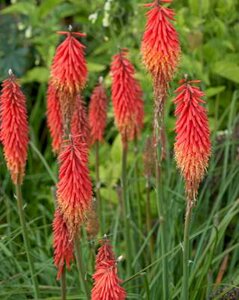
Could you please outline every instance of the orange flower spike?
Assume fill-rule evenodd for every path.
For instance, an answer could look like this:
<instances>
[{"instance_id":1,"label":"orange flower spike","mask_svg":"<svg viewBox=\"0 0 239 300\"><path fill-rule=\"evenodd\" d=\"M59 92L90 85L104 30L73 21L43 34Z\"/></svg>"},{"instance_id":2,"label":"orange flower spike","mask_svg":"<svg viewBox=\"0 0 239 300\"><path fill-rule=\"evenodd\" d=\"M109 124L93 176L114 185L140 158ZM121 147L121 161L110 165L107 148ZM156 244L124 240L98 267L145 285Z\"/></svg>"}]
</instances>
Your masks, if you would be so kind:
<instances>
[{"instance_id":1,"label":"orange flower spike","mask_svg":"<svg viewBox=\"0 0 239 300\"><path fill-rule=\"evenodd\" d=\"M59 179L57 187L57 194L58 204L69 230L70 236L73 238L79 227L85 219L85 217L92 204L92 185L90 179L87 163L88 159L88 151L86 143L84 142L76 136L71 136L69 141L65 141L59 156Z\"/></svg>"},{"instance_id":2,"label":"orange flower spike","mask_svg":"<svg viewBox=\"0 0 239 300\"><path fill-rule=\"evenodd\" d=\"M59 209L58 208L55 212L53 224L53 235L54 257L54 263L58 270L57 277L58 281L60 279L63 271L64 266L66 265L68 269L70 269L70 265L73 260L74 260L73 251L73 243L71 239L70 241L70 236L68 231L67 226Z\"/></svg>"},{"instance_id":3,"label":"orange flower spike","mask_svg":"<svg viewBox=\"0 0 239 300\"><path fill-rule=\"evenodd\" d=\"M210 134L206 109L201 105L206 102L201 98L205 95L199 88L193 85L201 82L197 80L191 81L185 79L180 81L181 86L176 90L177 96L174 101L176 108L175 114L177 119L176 124L176 141L174 146L176 162L178 167L181 171L186 183L186 192L188 200L193 205L196 199L197 194L200 182L202 181L206 171L211 151Z\"/></svg>"},{"instance_id":4,"label":"orange flower spike","mask_svg":"<svg viewBox=\"0 0 239 300\"><path fill-rule=\"evenodd\" d=\"M56 51L53 61L51 73L52 81L55 87L62 91L66 94L74 95L78 94L85 85L87 77L87 70L86 61L84 55L84 50L85 46L80 43L74 36L85 36L84 34L75 32L57 32L68 37L59 45Z\"/></svg>"},{"instance_id":5,"label":"orange flower spike","mask_svg":"<svg viewBox=\"0 0 239 300\"><path fill-rule=\"evenodd\" d=\"M88 145L90 140L90 130L88 121L88 117L85 105L85 101L83 99L79 94L76 98L76 105L71 124L71 131L72 135L81 140Z\"/></svg>"},{"instance_id":6,"label":"orange flower spike","mask_svg":"<svg viewBox=\"0 0 239 300\"><path fill-rule=\"evenodd\" d=\"M100 76L99 83L95 88L93 91L89 107L89 123L91 134L91 141L93 145L96 141L100 141L99 142L103 140L104 131L106 126L107 114L107 97L105 89L102 82L103 78L101 77Z\"/></svg>"},{"instance_id":7,"label":"orange flower spike","mask_svg":"<svg viewBox=\"0 0 239 300\"><path fill-rule=\"evenodd\" d=\"M47 97L47 123L50 133L52 140L52 148L55 153L59 153L62 141L63 133L62 114L61 116L60 101L57 92L57 91L54 86L50 82L48 86Z\"/></svg>"},{"instance_id":8,"label":"orange flower spike","mask_svg":"<svg viewBox=\"0 0 239 300\"><path fill-rule=\"evenodd\" d=\"M96 259L96 270L93 276L94 282L94 286L92 290L92 294L91 299L94 300L122 300L126 299L126 292L120 285L122 281L118 278L117 271L117 263L114 256L111 245L110 245L108 240L104 240L101 247L99 248L98 253Z\"/></svg>"},{"instance_id":9,"label":"orange flower spike","mask_svg":"<svg viewBox=\"0 0 239 300\"><path fill-rule=\"evenodd\" d=\"M143 61L146 67L153 77L157 84L165 86L170 81L171 81L179 62L180 54L181 53L178 35L172 23L175 14L173 10L162 6L161 3L170 3L173 1L167 0L156 0L153 2L144 6L151 8L146 14L147 20L145 30L142 41L141 50Z\"/></svg>"},{"instance_id":10,"label":"orange flower spike","mask_svg":"<svg viewBox=\"0 0 239 300\"><path fill-rule=\"evenodd\" d=\"M112 97L115 117L116 123L121 134L124 145L126 145L128 140L132 140L138 136L142 130L143 124L144 112L143 108L142 91L138 81L135 78L135 70L131 62L126 57L127 53L127 49L122 49L119 54L115 55L112 62L111 66L112 82Z\"/></svg>"},{"instance_id":11,"label":"orange flower spike","mask_svg":"<svg viewBox=\"0 0 239 300\"><path fill-rule=\"evenodd\" d=\"M25 167L27 158L27 152L29 137L28 138L29 130L28 125L26 103L26 99L15 76L13 74L11 70L9 70L9 78L3 81L1 95L1 138L3 146L4 154L7 164L7 166L11 174L12 181L16 184L22 184L23 179L25 171Z\"/></svg>"}]
</instances>

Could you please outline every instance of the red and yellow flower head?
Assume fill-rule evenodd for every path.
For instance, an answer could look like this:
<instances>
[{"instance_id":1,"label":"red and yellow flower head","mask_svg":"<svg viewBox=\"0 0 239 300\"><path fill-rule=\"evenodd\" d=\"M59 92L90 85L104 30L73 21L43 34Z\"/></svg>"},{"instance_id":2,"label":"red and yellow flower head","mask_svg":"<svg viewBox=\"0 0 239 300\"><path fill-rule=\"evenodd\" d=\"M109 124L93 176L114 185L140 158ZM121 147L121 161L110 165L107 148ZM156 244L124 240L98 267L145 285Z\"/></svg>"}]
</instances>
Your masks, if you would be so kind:
<instances>
[{"instance_id":1,"label":"red and yellow flower head","mask_svg":"<svg viewBox=\"0 0 239 300\"><path fill-rule=\"evenodd\" d=\"M86 143L77 137L72 135L68 141L65 141L59 156L59 179L57 187L57 196L58 204L68 228L71 237L73 238L77 232L80 226L85 219L86 215L91 207L92 201L92 186L87 165L88 159L88 151Z\"/></svg>"},{"instance_id":2,"label":"red and yellow flower head","mask_svg":"<svg viewBox=\"0 0 239 300\"><path fill-rule=\"evenodd\" d=\"M96 270L93 276L94 282L94 286L92 290L91 300L122 300L126 299L126 293L124 289L120 285L122 281L118 278L117 271L117 263L114 256L111 245L110 245L108 240L104 240L101 247L99 248L98 253L96 259Z\"/></svg>"},{"instance_id":3,"label":"red and yellow flower head","mask_svg":"<svg viewBox=\"0 0 239 300\"><path fill-rule=\"evenodd\" d=\"M177 95L174 101L176 108L175 114L176 116L176 141L174 146L176 162L178 167L181 171L185 181L187 197L191 204L195 202L200 182L202 181L206 171L211 151L210 134L206 109L202 106L205 102L202 98L205 94L194 84L198 84L201 81L197 80L188 81L186 78L180 81L181 86L175 91Z\"/></svg>"},{"instance_id":4,"label":"red and yellow flower head","mask_svg":"<svg viewBox=\"0 0 239 300\"><path fill-rule=\"evenodd\" d=\"M85 85L87 78L87 67L85 58L84 54L84 50L85 46L78 41L74 36L81 37L86 35L81 33L75 32L57 32L68 37L57 47L55 55L53 59L51 70L51 82L57 90L60 101L61 107L64 123L68 122L69 126L75 107L76 97Z\"/></svg>"},{"instance_id":5,"label":"red and yellow flower head","mask_svg":"<svg viewBox=\"0 0 239 300\"><path fill-rule=\"evenodd\" d=\"M74 259L73 252L73 243L70 237L67 226L59 209L58 208L55 212L53 224L53 233L54 259L54 263L58 270L57 277L58 281L60 279L65 265L69 268L71 263Z\"/></svg>"},{"instance_id":6,"label":"red and yellow flower head","mask_svg":"<svg viewBox=\"0 0 239 300\"><path fill-rule=\"evenodd\" d=\"M145 5L151 9L147 12L147 21L142 41L141 50L144 63L147 69L151 74L154 80L155 84L163 86L167 85L172 78L179 62L180 54L180 47L178 35L172 23L175 14L173 10L162 6L161 3L171 3L171 0L154 0L153 2Z\"/></svg>"},{"instance_id":7,"label":"red and yellow flower head","mask_svg":"<svg viewBox=\"0 0 239 300\"><path fill-rule=\"evenodd\" d=\"M24 95L16 78L13 74L11 70L9 70L9 78L3 81L2 87L1 98L1 106L0 110L1 114L1 123L0 127L1 133L1 139L3 146L4 154L7 164L7 166L11 174L12 181L16 184L21 184L24 176L27 157L28 140L29 140L28 134L29 132L28 126L26 104L26 100Z\"/></svg>"},{"instance_id":8,"label":"red and yellow flower head","mask_svg":"<svg viewBox=\"0 0 239 300\"><path fill-rule=\"evenodd\" d=\"M124 145L126 145L128 140L132 140L138 136L141 132L143 126L144 110L143 108L142 91L138 81L135 78L135 70L132 64L127 57L128 49L122 49L119 54L115 55L112 62L111 66L112 84L112 96L115 118L116 123L121 134Z\"/></svg>"},{"instance_id":9,"label":"red and yellow flower head","mask_svg":"<svg viewBox=\"0 0 239 300\"><path fill-rule=\"evenodd\" d=\"M85 105L85 101L84 100L79 94L76 98L76 103L75 110L73 114L71 125L71 132L74 137L75 135L75 138L79 138L80 140L88 145L90 140L90 130L88 121L88 117Z\"/></svg>"},{"instance_id":10,"label":"red and yellow flower head","mask_svg":"<svg viewBox=\"0 0 239 300\"><path fill-rule=\"evenodd\" d=\"M50 133L52 140L52 148L55 153L59 153L62 142L63 134L63 127L62 116L60 107L60 103L58 95L57 90L50 82L48 86L47 97L47 123Z\"/></svg>"},{"instance_id":11,"label":"red and yellow flower head","mask_svg":"<svg viewBox=\"0 0 239 300\"><path fill-rule=\"evenodd\" d=\"M85 46L78 41L75 36L81 37L86 35L85 34L76 32L57 32L62 35L66 35L66 39L59 45L56 51L53 61L51 72L52 82L55 87L61 91L65 92L67 94L74 95L78 94L85 85L87 77L87 68L85 59L84 54L84 50Z\"/></svg>"},{"instance_id":12,"label":"red and yellow flower head","mask_svg":"<svg viewBox=\"0 0 239 300\"><path fill-rule=\"evenodd\" d=\"M102 141L103 139L104 131L106 126L107 114L107 97L105 89L102 82L100 81L93 91L91 98L89 109L89 123L91 135L91 141L93 145L96 141Z\"/></svg>"}]
</instances>

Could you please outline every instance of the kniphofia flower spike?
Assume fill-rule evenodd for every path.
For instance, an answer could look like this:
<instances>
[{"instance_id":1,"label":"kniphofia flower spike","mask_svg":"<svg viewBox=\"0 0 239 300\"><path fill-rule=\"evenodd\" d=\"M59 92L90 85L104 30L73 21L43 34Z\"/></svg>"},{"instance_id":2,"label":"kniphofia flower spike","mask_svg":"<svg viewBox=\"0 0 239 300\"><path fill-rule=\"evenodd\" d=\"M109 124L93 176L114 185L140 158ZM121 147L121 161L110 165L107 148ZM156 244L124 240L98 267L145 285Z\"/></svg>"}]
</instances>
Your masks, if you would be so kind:
<instances>
[{"instance_id":1,"label":"kniphofia flower spike","mask_svg":"<svg viewBox=\"0 0 239 300\"><path fill-rule=\"evenodd\" d=\"M63 134L63 124L59 97L57 91L57 90L50 82L48 86L47 97L47 123L50 133L52 140L52 148L55 153L59 153L62 142Z\"/></svg>"},{"instance_id":2,"label":"kniphofia flower spike","mask_svg":"<svg viewBox=\"0 0 239 300\"><path fill-rule=\"evenodd\" d=\"M99 249L96 259L96 270L93 276L94 282L94 286L92 290L92 295L91 300L122 300L126 299L126 293L124 289L120 285L121 281L118 277L117 272L117 263L114 256L111 245L107 239L102 241L102 245Z\"/></svg>"},{"instance_id":3,"label":"kniphofia flower spike","mask_svg":"<svg viewBox=\"0 0 239 300\"><path fill-rule=\"evenodd\" d=\"M176 108L175 114L177 119L176 124L176 140L174 148L175 152L175 156L178 168L180 169L184 178L186 185L186 192L188 200L193 205L196 199L197 194L200 182L202 181L206 171L211 151L210 134L208 122L207 112L204 106L202 106L205 102L202 98L204 94L196 84L200 83L199 79L190 81L186 78L180 81L181 86L175 91L177 95L174 101Z\"/></svg>"},{"instance_id":4,"label":"kniphofia flower spike","mask_svg":"<svg viewBox=\"0 0 239 300\"><path fill-rule=\"evenodd\" d=\"M81 140L88 145L90 140L90 130L88 121L88 117L87 113L84 99L79 95L76 98L76 103L75 110L73 114L71 125L71 131L72 135Z\"/></svg>"},{"instance_id":5,"label":"kniphofia flower spike","mask_svg":"<svg viewBox=\"0 0 239 300\"><path fill-rule=\"evenodd\" d=\"M57 277L58 281L61 277L62 273L65 266L69 269L70 265L74 258L73 253L73 242L70 238L70 235L67 226L59 209L56 209L54 217L53 226L53 234L54 256L54 263L58 270Z\"/></svg>"},{"instance_id":6,"label":"kniphofia flower spike","mask_svg":"<svg viewBox=\"0 0 239 300\"><path fill-rule=\"evenodd\" d=\"M153 77L155 85L157 85L159 89L161 86L167 86L168 82L171 81L178 64L180 56L180 47L179 42L178 35L172 23L175 14L173 10L162 6L161 3L171 3L171 0L154 0L153 2L145 5L145 6L150 8L146 15L147 17L147 21L143 37L141 49L144 64Z\"/></svg>"},{"instance_id":7,"label":"kniphofia flower spike","mask_svg":"<svg viewBox=\"0 0 239 300\"><path fill-rule=\"evenodd\" d=\"M59 96L63 118L63 122L70 126L70 124L74 109L75 109L76 97L85 85L87 77L87 70L86 61L84 55L84 50L85 46L78 41L75 37L80 37L85 36L85 34L74 32L68 31L70 32L58 32L59 34L67 36L65 40L60 44L56 50L51 69L51 81L57 90Z\"/></svg>"},{"instance_id":8,"label":"kniphofia flower spike","mask_svg":"<svg viewBox=\"0 0 239 300\"><path fill-rule=\"evenodd\" d=\"M7 163L7 166L11 174L12 181L16 184L21 184L24 176L27 157L28 139L29 141L28 134L29 132L28 125L26 103L26 98L21 90L20 85L11 70L9 70L9 78L3 81L2 87L1 98L1 140L3 144L4 155Z\"/></svg>"},{"instance_id":9,"label":"kniphofia flower spike","mask_svg":"<svg viewBox=\"0 0 239 300\"><path fill-rule=\"evenodd\" d=\"M121 134L122 139L124 146L126 145L128 140L132 140L136 138L141 132L143 125L144 112L143 108L142 91L138 81L135 78L135 70L132 64L127 57L128 49L121 49L120 53L114 56L111 66L112 84L112 96L115 118L116 123Z\"/></svg>"},{"instance_id":10,"label":"kniphofia flower spike","mask_svg":"<svg viewBox=\"0 0 239 300\"><path fill-rule=\"evenodd\" d=\"M73 238L77 232L91 206L92 200L92 186L87 165L88 159L88 148L85 142L77 136L70 135L70 139L64 142L59 158L59 179L57 187L57 196L58 204L68 228L71 237Z\"/></svg>"},{"instance_id":11,"label":"kniphofia flower spike","mask_svg":"<svg viewBox=\"0 0 239 300\"><path fill-rule=\"evenodd\" d=\"M107 97L105 89L103 85L103 78L101 77L100 76L99 83L95 88L93 91L89 107L89 123L91 135L91 142L93 145L96 141L100 141L99 142L103 140L104 131L106 126L107 114Z\"/></svg>"}]
</instances>

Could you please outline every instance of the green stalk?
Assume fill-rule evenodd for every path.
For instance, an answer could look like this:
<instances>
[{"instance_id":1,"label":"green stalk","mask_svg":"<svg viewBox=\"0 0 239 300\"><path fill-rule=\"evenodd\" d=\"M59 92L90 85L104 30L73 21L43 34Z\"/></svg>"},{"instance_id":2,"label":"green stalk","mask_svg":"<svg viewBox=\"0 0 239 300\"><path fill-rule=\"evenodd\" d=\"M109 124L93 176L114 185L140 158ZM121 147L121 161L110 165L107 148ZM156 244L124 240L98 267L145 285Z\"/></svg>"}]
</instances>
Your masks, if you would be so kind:
<instances>
[{"instance_id":1,"label":"green stalk","mask_svg":"<svg viewBox=\"0 0 239 300\"><path fill-rule=\"evenodd\" d=\"M39 299L39 290L37 278L35 274L35 271L33 261L30 252L30 246L27 229L24 211L23 208L23 200L22 196L21 185L20 184L16 184L16 195L18 207L19 214L22 232L24 241L25 249L29 266L32 281L34 289L34 295L35 299Z\"/></svg>"},{"instance_id":2,"label":"green stalk","mask_svg":"<svg viewBox=\"0 0 239 300\"><path fill-rule=\"evenodd\" d=\"M100 180L99 163L99 141L96 141L95 144L95 165L96 183L96 190L97 208L98 215L100 222L100 234L103 235L104 233L104 227L105 229L103 215L102 210L103 212L102 206L102 202L100 192Z\"/></svg>"},{"instance_id":3,"label":"green stalk","mask_svg":"<svg viewBox=\"0 0 239 300\"><path fill-rule=\"evenodd\" d=\"M131 268L131 261L132 263L131 254L131 246L130 229L129 225L130 226L128 218L129 210L129 205L127 199L127 161L128 145L124 143L122 150L122 178L121 180L123 201L122 202L123 217L125 229L126 246L128 255L127 268L127 273L130 274Z\"/></svg>"},{"instance_id":4,"label":"green stalk","mask_svg":"<svg viewBox=\"0 0 239 300\"><path fill-rule=\"evenodd\" d=\"M80 275L80 280L83 284L83 286L85 294L87 300L90 300L90 293L87 282L85 278L85 274L86 274L82 258L80 246L80 241L78 235L76 235L75 240L75 254L77 265L78 271Z\"/></svg>"},{"instance_id":5,"label":"green stalk","mask_svg":"<svg viewBox=\"0 0 239 300\"><path fill-rule=\"evenodd\" d=\"M142 223L143 225L142 218L141 200L140 182L140 174L138 162L138 142L137 137L135 137L134 142L134 152L136 161L135 164L135 174L136 188L137 200L137 204L138 222L138 227L141 231L142 229Z\"/></svg>"},{"instance_id":6,"label":"green stalk","mask_svg":"<svg viewBox=\"0 0 239 300\"><path fill-rule=\"evenodd\" d=\"M65 267L64 265L63 270L61 276L61 300L66 300L67 291L66 284L66 272Z\"/></svg>"},{"instance_id":7,"label":"green stalk","mask_svg":"<svg viewBox=\"0 0 239 300\"><path fill-rule=\"evenodd\" d=\"M184 232L183 251L183 273L182 292L182 300L188 300L189 298L189 238L190 228L190 224L192 209L189 202L187 202L187 205L185 219Z\"/></svg>"},{"instance_id":8,"label":"green stalk","mask_svg":"<svg viewBox=\"0 0 239 300\"><path fill-rule=\"evenodd\" d=\"M160 228L161 254L163 258L162 260L163 294L163 300L169 300L169 285L168 278L169 280L168 265L168 258L166 254L167 253L166 230L166 224L164 203L162 195L163 193L162 185L161 166L162 161L165 156L165 141L163 137L165 133L164 132L164 110L165 94L157 88L157 83L154 89L155 96L154 119L154 131L156 146L156 185L157 205L159 220Z\"/></svg>"},{"instance_id":9,"label":"green stalk","mask_svg":"<svg viewBox=\"0 0 239 300\"><path fill-rule=\"evenodd\" d=\"M168 259L166 255L167 251L166 240L166 229L165 218L164 207L162 199L160 196L160 168L158 158L156 161L157 165L156 166L156 186L157 200L158 206L160 234L161 240L161 254L163 258L162 261L162 265L163 269L162 273L163 277L163 298L164 300L168 300L169 299L169 295L168 270Z\"/></svg>"},{"instance_id":10,"label":"green stalk","mask_svg":"<svg viewBox=\"0 0 239 300\"><path fill-rule=\"evenodd\" d=\"M151 231L152 227L151 207L150 198L150 184L148 176L146 179L146 219L147 233L149 233ZM150 238L150 243L149 247L150 251L150 262L152 261L154 254L154 244L153 235L151 235Z\"/></svg>"}]
</instances>

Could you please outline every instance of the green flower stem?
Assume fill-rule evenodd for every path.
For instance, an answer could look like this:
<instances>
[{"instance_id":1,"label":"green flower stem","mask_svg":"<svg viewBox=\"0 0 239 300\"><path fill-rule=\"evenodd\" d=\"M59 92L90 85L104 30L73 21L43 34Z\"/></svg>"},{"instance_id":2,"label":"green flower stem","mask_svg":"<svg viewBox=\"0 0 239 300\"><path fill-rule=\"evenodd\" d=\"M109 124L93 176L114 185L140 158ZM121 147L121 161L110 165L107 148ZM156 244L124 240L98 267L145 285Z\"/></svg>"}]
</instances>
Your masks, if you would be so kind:
<instances>
[{"instance_id":1,"label":"green flower stem","mask_svg":"<svg viewBox=\"0 0 239 300\"><path fill-rule=\"evenodd\" d=\"M85 294L87 300L90 300L90 293L88 285L86 280L85 275L86 274L85 269L82 258L80 244L80 240L78 235L76 235L75 240L75 254L77 265L78 270L80 277L80 282L82 282Z\"/></svg>"},{"instance_id":2,"label":"green flower stem","mask_svg":"<svg viewBox=\"0 0 239 300\"><path fill-rule=\"evenodd\" d=\"M66 277L66 271L65 266L64 266L61 276L61 300L66 300L67 292Z\"/></svg>"},{"instance_id":3,"label":"green flower stem","mask_svg":"<svg viewBox=\"0 0 239 300\"><path fill-rule=\"evenodd\" d=\"M155 130L156 146L156 187L157 205L159 220L160 240L162 260L162 264L163 294L163 298L164 300L168 300L169 298L169 285L168 278L169 280L168 268L168 258L166 255L167 251L166 232L166 225L165 212L164 203L162 195L162 178L161 174L162 164L161 166L162 158L162 152L164 151L159 142L161 138L160 132L158 127L156 126Z\"/></svg>"},{"instance_id":4,"label":"green flower stem","mask_svg":"<svg viewBox=\"0 0 239 300\"><path fill-rule=\"evenodd\" d=\"M152 227L151 207L150 198L150 180L147 176L146 181L146 219L147 233L149 233L151 231ZM150 243L149 247L150 251L150 262L152 261L154 254L154 242L153 235L151 235L150 238Z\"/></svg>"},{"instance_id":5,"label":"green flower stem","mask_svg":"<svg viewBox=\"0 0 239 300\"><path fill-rule=\"evenodd\" d=\"M127 200L127 163L128 145L126 144L127 145L123 145L122 154L122 177L121 181L122 189L122 209L124 224L127 253L128 254L127 261L127 273L130 274L131 270L132 255L131 248L132 250L131 243L130 231L129 216L129 212L130 212L129 208L129 204Z\"/></svg>"},{"instance_id":6,"label":"green flower stem","mask_svg":"<svg viewBox=\"0 0 239 300\"><path fill-rule=\"evenodd\" d=\"M189 243L190 223L192 210L191 206L189 202L187 202L187 205L185 219L184 232L183 251L183 274L182 291L182 295L181 299L184 300L188 300L189 298Z\"/></svg>"},{"instance_id":7,"label":"green flower stem","mask_svg":"<svg viewBox=\"0 0 239 300\"><path fill-rule=\"evenodd\" d=\"M102 235L105 233L104 228L105 228L104 224L103 213L102 201L100 193L100 178L99 165L100 167L99 158L99 141L96 141L95 144L95 165L96 183L96 197L97 203L96 203L100 226L100 235Z\"/></svg>"},{"instance_id":8,"label":"green flower stem","mask_svg":"<svg viewBox=\"0 0 239 300\"><path fill-rule=\"evenodd\" d=\"M24 241L25 249L29 266L30 272L34 290L34 295L35 299L39 299L39 288L37 278L35 274L35 271L33 261L30 252L30 246L27 229L24 211L23 208L23 200L21 186L20 184L16 184L16 195L18 207L19 214L22 232L23 237Z\"/></svg>"}]
</instances>

